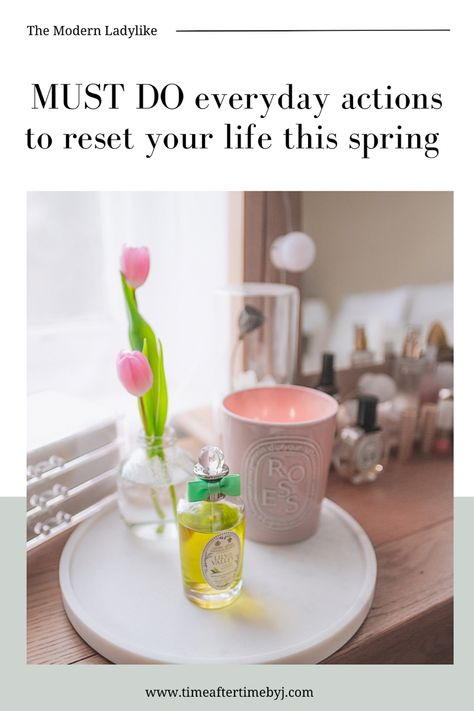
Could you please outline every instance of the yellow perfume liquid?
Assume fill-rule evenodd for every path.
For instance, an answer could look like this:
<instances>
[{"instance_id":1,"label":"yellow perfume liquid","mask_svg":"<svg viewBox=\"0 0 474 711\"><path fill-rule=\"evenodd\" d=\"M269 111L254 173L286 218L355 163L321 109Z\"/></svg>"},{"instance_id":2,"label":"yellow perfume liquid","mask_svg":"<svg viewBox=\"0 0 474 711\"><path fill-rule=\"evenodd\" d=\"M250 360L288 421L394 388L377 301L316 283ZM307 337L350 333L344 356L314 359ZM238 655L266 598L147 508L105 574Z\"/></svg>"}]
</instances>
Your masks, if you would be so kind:
<instances>
[{"instance_id":1,"label":"yellow perfume liquid","mask_svg":"<svg viewBox=\"0 0 474 711\"><path fill-rule=\"evenodd\" d=\"M226 606L233 602L241 591L244 535L245 520L242 504L232 502L227 499L214 501L181 502L178 516L181 560L184 590L189 599L202 608L213 609Z\"/></svg>"}]
</instances>

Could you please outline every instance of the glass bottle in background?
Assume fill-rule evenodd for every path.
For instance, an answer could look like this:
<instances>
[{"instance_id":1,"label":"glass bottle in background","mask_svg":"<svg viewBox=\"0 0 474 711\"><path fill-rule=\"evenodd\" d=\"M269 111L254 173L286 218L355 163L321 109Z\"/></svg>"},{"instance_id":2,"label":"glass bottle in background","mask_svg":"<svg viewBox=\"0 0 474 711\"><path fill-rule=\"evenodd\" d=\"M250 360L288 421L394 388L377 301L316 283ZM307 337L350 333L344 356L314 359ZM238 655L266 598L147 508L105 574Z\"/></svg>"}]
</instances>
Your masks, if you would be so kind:
<instances>
[{"instance_id":1,"label":"glass bottle in background","mask_svg":"<svg viewBox=\"0 0 474 711\"><path fill-rule=\"evenodd\" d=\"M407 407L401 411L398 436L398 457L401 462L405 463L412 457L416 439L418 418L418 410L414 407Z\"/></svg>"},{"instance_id":2,"label":"glass bottle in background","mask_svg":"<svg viewBox=\"0 0 474 711\"><path fill-rule=\"evenodd\" d=\"M433 447L433 453L440 455L448 455L452 453L453 445L453 428L454 408L453 391L449 389L442 389L439 393L438 405L437 424Z\"/></svg>"},{"instance_id":3,"label":"glass bottle in background","mask_svg":"<svg viewBox=\"0 0 474 711\"><path fill-rule=\"evenodd\" d=\"M420 404L438 402L438 394L441 389L452 388L453 384L453 375L454 371L453 362L453 348L449 345L445 329L440 321L436 321L431 326L427 334L426 347L426 367L420 383Z\"/></svg>"},{"instance_id":4,"label":"glass bottle in background","mask_svg":"<svg viewBox=\"0 0 474 711\"><path fill-rule=\"evenodd\" d=\"M377 409L378 399L371 395L360 395L358 399L357 421L355 425L344 427L340 432L335 447L333 458L333 463L338 474L352 483L357 484L369 483L375 481L384 469L386 458L386 448L384 436L381 429L377 423Z\"/></svg>"},{"instance_id":5,"label":"glass bottle in background","mask_svg":"<svg viewBox=\"0 0 474 711\"><path fill-rule=\"evenodd\" d=\"M384 341L384 360L387 370L387 372L392 378L395 370L396 356L396 352L394 342L390 340Z\"/></svg>"},{"instance_id":6,"label":"glass bottle in background","mask_svg":"<svg viewBox=\"0 0 474 711\"><path fill-rule=\"evenodd\" d=\"M402 354L396 359L394 376L398 391L398 394L396 398L398 407L401 411L410 408L418 408L420 392L420 385L422 377L426 369L426 359L423 354L420 338L420 330L416 327L410 327L408 330L404 340Z\"/></svg>"},{"instance_id":7,"label":"glass bottle in background","mask_svg":"<svg viewBox=\"0 0 474 711\"><path fill-rule=\"evenodd\" d=\"M449 345L447 334L443 324L439 321L435 321L430 328L427 335L427 347L433 346L436 350L436 359L440 362L452 362L454 356L453 351L453 347Z\"/></svg>"},{"instance_id":8,"label":"glass bottle in background","mask_svg":"<svg viewBox=\"0 0 474 711\"><path fill-rule=\"evenodd\" d=\"M357 323L354 327L354 349L351 354L351 363L352 367L360 367L373 365L375 361L374 354L370 349L369 351L365 326Z\"/></svg>"},{"instance_id":9,"label":"glass bottle in background","mask_svg":"<svg viewBox=\"0 0 474 711\"><path fill-rule=\"evenodd\" d=\"M322 366L319 381L315 388L316 389L326 393L338 400L339 398L339 391L336 382L334 364L334 354L326 351L322 356Z\"/></svg>"},{"instance_id":10,"label":"glass bottle in background","mask_svg":"<svg viewBox=\"0 0 474 711\"><path fill-rule=\"evenodd\" d=\"M426 403L436 403L441 385L438 374L437 350L436 346L427 344L424 359L426 363L420 378L419 389L419 401L420 407Z\"/></svg>"},{"instance_id":11,"label":"glass bottle in background","mask_svg":"<svg viewBox=\"0 0 474 711\"><path fill-rule=\"evenodd\" d=\"M187 481L191 478L193 470L193 461L189 454L176 445L176 434L173 429L167 427L163 437L148 437L141 433L136 447L122 465L118 477L118 505L121 516L125 523L137 537L149 539L165 539L177 537L176 511L178 498L184 494Z\"/></svg>"},{"instance_id":12,"label":"glass bottle in background","mask_svg":"<svg viewBox=\"0 0 474 711\"><path fill-rule=\"evenodd\" d=\"M428 402L423 405L420 410L419 426L420 438L420 449L422 454L427 456L431 454L433 450L433 446L436 433L438 417L438 409L437 404Z\"/></svg>"},{"instance_id":13,"label":"glass bottle in background","mask_svg":"<svg viewBox=\"0 0 474 711\"><path fill-rule=\"evenodd\" d=\"M201 450L198 463L194 466L195 480L188 483L187 498L179 500L178 512L181 564L185 595L193 602L202 608L213 609L227 606L237 598L241 591L244 536L244 506L240 498L240 476L229 472L229 468L224 462L223 452L217 447L206 447Z\"/></svg>"}]
</instances>

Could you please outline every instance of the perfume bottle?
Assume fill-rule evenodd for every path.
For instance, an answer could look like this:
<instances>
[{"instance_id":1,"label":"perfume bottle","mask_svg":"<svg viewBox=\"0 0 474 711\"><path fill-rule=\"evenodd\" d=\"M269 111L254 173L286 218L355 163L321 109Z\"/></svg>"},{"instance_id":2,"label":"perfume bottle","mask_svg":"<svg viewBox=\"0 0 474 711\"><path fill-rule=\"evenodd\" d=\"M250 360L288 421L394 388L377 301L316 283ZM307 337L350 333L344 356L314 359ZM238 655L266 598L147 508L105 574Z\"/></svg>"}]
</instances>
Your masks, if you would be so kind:
<instances>
[{"instance_id":1,"label":"perfume bottle","mask_svg":"<svg viewBox=\"0 0 474 711\"><path fill-rule=\"evenodd\" d=\"M354 349L351 354L351 365L354 367L362 367L374 364L374 353L368 349L368 346L365 326L359 324L354 326Z\"/></svg>"},{"instance_id":2,"label":"perfume bottle","mask_svg":"<svg viewBox=\"0 0 474 711\"><path fill-rule=\"evenodd\" d=\"M224 454L218 447L208 446L201 450L198 462L194 468L196 478L188 483L187 498L179 501L178 508L178 520L182 574L185 593L190 600L202 608L213 609L227 606L237 598L242 588L242 570L245 520L243 504L240 499L240 475L230 474L228 466L224 462Z\"/></svg>"},{"instance_id":3,"label":"perfume bottle","mask_svg":"<svg viewBox=\"0 0 474 711\"><path fill-rule=\"evenodd\" d=\"M324 352L322 358L322 367L319 381L315 388L316 389L326 393L338 400L339 398L339 391L336 383L334 365L334 354L329 352Z\"/></svg>"},{"instance_id":4,"label":"perfume bottle","mask_svg":"<svg viewBox=\"0 0 474 711\"><path fill-rule=\"evenodd\" d=\"M358 399L357 421L355 425L345 427L341 430L334 450L333 463L339 475L355 484L369 483L375 481L384 468L386 457L386 450L385 439L381 429L377 424L377 409L378 399L371 395L361 395Z\"/></svg>"}]
</instances>

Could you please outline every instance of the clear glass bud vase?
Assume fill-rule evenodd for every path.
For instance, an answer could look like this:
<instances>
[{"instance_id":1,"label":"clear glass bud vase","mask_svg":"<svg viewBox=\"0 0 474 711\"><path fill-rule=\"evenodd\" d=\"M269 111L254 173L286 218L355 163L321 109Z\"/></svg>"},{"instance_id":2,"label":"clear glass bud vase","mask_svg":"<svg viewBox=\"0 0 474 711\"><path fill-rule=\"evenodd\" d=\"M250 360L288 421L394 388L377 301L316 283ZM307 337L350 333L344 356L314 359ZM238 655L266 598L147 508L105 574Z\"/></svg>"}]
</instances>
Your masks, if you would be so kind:
<instances>
[{"instance_id":1,"label":"clear glass bud vase","mask_svg":"<svg viewBox=\"0 0 474 711\"><path fill-rule=\"evenodd\" d=\"M188 453L177 446L175 431L168 427L162 437L140 435L137 446L123 463L118 476L118 505L123 520L133 533L139 537L149 539L162 539L177 538L176 508L179 498L185 494L186 483L193 475L193 461Z\"/></svg>"}]
</instances>

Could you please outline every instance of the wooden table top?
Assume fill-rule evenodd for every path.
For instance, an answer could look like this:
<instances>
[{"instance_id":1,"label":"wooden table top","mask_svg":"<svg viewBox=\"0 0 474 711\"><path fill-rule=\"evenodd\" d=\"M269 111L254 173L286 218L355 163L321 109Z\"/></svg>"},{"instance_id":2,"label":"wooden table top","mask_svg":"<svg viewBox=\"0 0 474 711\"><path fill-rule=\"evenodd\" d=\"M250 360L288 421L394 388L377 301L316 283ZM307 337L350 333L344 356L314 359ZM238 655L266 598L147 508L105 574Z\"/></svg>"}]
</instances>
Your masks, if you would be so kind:
<instances>
[{"instance_id":1,"label":"wooden table top","mask_svg":"<svg viewBox=\"0 0 474 711\"><path fill-rule=\"evenodd\" d=\"M434 663L451 664L453 659L452 528L453 511L452 460L416 457L406 464L391 461L387 472L374 484L356 487L330 474L327 495L357 519L371 539L377 556L378 574L374 602L366 621L350 641L323 663L327 664ZM27 567L27 662L33 664L110 664L80 638L67 619L62 605L58 577L58 562L68 533L30 555ZM199 445L198 440L187 440L187 448L195 455Z\"/></svg>"}]
</instances>

